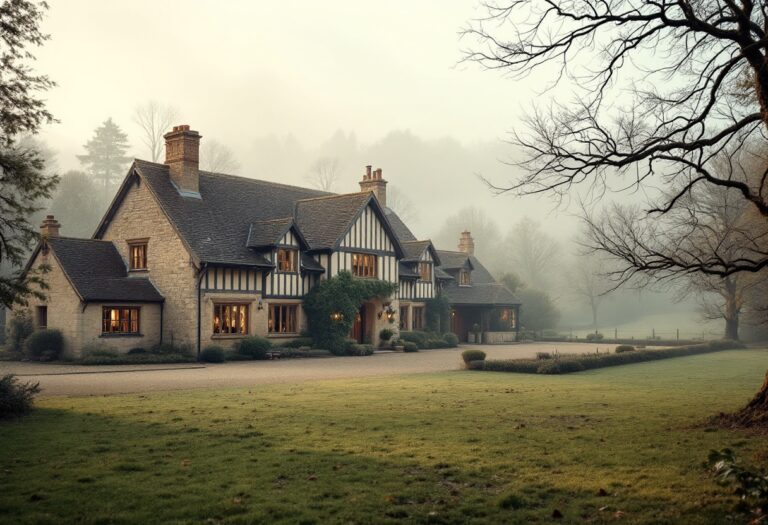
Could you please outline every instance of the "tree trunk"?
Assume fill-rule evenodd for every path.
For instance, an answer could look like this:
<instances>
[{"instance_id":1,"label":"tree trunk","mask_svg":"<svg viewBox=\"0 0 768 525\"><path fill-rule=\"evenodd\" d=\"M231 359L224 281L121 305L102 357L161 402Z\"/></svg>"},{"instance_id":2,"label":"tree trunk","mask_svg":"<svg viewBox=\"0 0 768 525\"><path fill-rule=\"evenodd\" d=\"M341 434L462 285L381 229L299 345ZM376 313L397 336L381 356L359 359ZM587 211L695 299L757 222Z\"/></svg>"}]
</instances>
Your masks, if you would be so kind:
<instances>
[{"instance_id":1,"label":"tree trunk","mask_svg":"<svg viewBox=\"0 0 768 525\"><path fill-rule=\"evenodd\" d=\"M721 418L731 425L742 427L768 427L768 372L767 372L762 386L751 401L742 409L738 412L732 415L727 415L721 414Z\"/></svg>"},{"instance_id":2,"label":"tree trunk","mask_svg":"<svg viewBox=\"0 0 768 525\"><path fill-rule=\"evenodd\" d=\"M725 313L724 317L726 322L725 335L725 339L734 340L738 340L739 318L740 308L738 304L737 293L737 283L730 277L724 278L724 288L726 293L725 302Z\"/></svg>"},{"instance_id":3,"label":"tree trunk","mask_svg":"<svg viewBox=\"0 0 768 525\"><path fill-rule=\"evenodd\" d=\"M726 319L725 339L737 341L739 338L738 332L739 328L739 322L738 313L734 318Z\"/></svg>"}]
</instances>

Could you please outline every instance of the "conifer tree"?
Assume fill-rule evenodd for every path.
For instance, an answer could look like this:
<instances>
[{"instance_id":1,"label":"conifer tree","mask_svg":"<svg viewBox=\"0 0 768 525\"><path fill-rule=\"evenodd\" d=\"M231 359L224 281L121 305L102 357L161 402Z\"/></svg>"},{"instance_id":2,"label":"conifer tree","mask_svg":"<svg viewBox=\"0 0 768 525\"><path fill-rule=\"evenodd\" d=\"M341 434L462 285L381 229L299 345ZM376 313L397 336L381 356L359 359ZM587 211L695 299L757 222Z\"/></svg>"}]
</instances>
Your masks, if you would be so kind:
<instances>
[{"instance_id":1,"label":"conifer tree","mask_svg":"<svg viewBox=\"0 0 768 525\"><path fill-rule=\"evenodd\" d=\"M127 165L131 158L125 155L129 146L127 136L110 116L100 127L96 128L93 138L86 143L84 147L87 153L78 157L81 163L89 173L106 190L110 190L114 184L124 176Z\"/></svg>"}]
</instances>

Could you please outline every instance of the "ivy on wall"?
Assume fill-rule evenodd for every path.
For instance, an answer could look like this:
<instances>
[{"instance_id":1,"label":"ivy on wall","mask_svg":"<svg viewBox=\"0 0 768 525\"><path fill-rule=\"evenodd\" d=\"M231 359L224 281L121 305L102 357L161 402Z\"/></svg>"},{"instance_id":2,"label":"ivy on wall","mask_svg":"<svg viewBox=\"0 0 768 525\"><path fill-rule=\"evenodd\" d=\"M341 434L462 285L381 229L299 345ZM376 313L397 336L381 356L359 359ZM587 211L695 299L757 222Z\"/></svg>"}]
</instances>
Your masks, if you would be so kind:
<instances>
[{"instance_id":1,"label":"ivy on wall","mask_svg":"<svg viewBox=\"0 0 768 525\"><path fill-rule=\"evenodd\" d=\"M364 302L376 298L385 298L394 294L397 288L395 284L380 280L354 278L348 271L342 271L336 276L322 281L312 289L305 298L304 307L309 323L309 331L316 347L329 350L334 353L343 353L357 313Z\"/></svg>"},{"instance_id":2,"label":"ivy on wall","mask_svg":"<svg viewBox=\"0 0 768 525\"><path fill-rule=\"evenodd\" d=\"M427 331L437 333L441 333L450 331L450 303L441 293L439 295L426 301L426 313L425 318Z\"/></svg>"}]
</instances>

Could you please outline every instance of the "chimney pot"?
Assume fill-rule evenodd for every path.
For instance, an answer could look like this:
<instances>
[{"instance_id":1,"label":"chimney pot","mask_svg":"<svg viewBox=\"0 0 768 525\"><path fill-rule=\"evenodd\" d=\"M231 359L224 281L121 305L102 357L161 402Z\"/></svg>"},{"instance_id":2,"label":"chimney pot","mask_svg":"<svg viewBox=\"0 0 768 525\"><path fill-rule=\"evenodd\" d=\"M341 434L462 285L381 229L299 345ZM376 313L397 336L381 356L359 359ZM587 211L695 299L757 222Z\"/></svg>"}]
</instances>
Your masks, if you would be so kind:
<instances>
[{"instance_id":1,"label":"chimney pot","mask_svg":"<svg viewBox=\"0 0 768 525\"><path fill-rule=\"evenodd\" d=\"M458 250L469 255L474 255L475 247L474 241L469 230L465 230L461 233L458 248Z\"/></svg>"},{"instance_id":2,"label":"chimney pot","mask_svg":"<svg viewBox=\"0 0 768 525\"><path fill-rule=\"evenodd\" d=\"M189 125L178 125L173 127L172 131L164 135L166 142L166 158L165 163L169 168L170 178L181 194L189 196L199 196L199 149L201 136L197 131L191 130Z\"/></svg>"},{"instance_id":3,"label":"chimney pot","mask_svg":"<svg viewBox=\"0 0 768 525\"><path fill-rule=\"evenodd\" d=\"M54 215L47 215L40 227L41 234L44 238L57 237L59 236L60 224L54 217Z\"/></svg>"},{"instance_id":4,"label":"chimney pot","mask_svg":"<svg viewBox=\"0 0 768 525\"><path fill-rule=\"evenodd\" d=\"M359 181L361 192L373 192L382 207L386 208L387 204L386 197L386 186L388 182L382 178L382 170L378 169L372 171L372 165L367 165L362 181Z\"/></svg>"}]
</instances>

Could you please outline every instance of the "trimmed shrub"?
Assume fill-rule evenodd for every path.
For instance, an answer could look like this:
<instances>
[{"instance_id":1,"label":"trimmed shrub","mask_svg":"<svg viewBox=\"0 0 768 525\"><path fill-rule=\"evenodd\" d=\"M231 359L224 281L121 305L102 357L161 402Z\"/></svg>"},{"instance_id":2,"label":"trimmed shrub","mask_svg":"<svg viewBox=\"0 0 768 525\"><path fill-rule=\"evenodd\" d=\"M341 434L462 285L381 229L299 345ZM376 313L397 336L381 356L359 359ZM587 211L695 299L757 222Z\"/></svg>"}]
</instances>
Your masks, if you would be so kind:
<instances>
[{"instance_id":1,"label":"trimmed shrub","mask_svg":"<svg viewBox=\"0 0 768 525\"><path fill-rule=\"evenodd\" d=\"M553 355L549 352L537 352L536 355L536 359L539 360L545 360L552 359Z\"/></svg>"},{"instance_id":2,"label":"trimmed shrub","mask_svg":"<svg viewBox=\"0 0 768 525\"><path fill-rule=\"evenodd\" d=\"M0 378L0 418L18 417L27 413L31 410L34 397L40 390L39 383L20 383L15 375L11 374L6 374Z\"/></svg>"},{"instance_id":3,"label":"trimmed shrub","mask_svg":"<svg viewBox=\"0 0 768 525\"><path fill-rule=\"evenodd\" d=\"M64 344L63 335L59 330L51 329L34 331L24 342L24 354L29 360L46 361L56 360L60 358L63 352Z\"/></svg>"},{"instance_id":4,"label":"trimmed shrub","mask_svg":"<svg viewBox=\"0 0 768 525\"><path fill-rule=\"evenodd\" d=\"M368 344L351 344L347 349L347 355L352 356L365 356L372 355L374 351L373 346Z\"/></svg>"},{"instance_id":5,"label":"trimmed shrub","mask_svg":"<svg viewBox=\"0 0 768 525\"><path fill-rule=\"evenodd\" d=\"M379 332L379 336L380 338L383 342L387 342L391 340L394 335L394 333L391 329L385 328Z\"/></svg>"},{"instance_id":6,"label":"trimmed shrub","mask_svg":"<svg viewBox=\"0 0 768 525\"><path fill-rule=\"evenodd\" d=\"M621 353L634 351L636 350L634 346L630 345L617 345L615 349L615 353Z\"/></svg>"},{"instance_id":7,"label":"trimmed shrub","mask_svg":"<svg viewBox=\"0 0 768 525\"><path fill-rule=\"evenodd\" d=\"M578 359L550 359L542 362L537 369L537 373L542 374L560 374L583 371L585 367L582 361Z\"/></svg>"},{"instance_id":8,"label":"trimmed shrub","mask_svg":"<svg viewBox=\"0 0 768 525\"><path fill-rule=\"evenodd\" d=\"M311 337L305 337L303 336L298 338L280 343L281 344L277 345L283 348L290 348L313 347L313 341Z\"/></svg>"},{"instance_id":9,"label":"trimmed shrub","mask_svg":"<svg viewBox=\"0 0 768 525\"><path fill-rule=\"evenodd\" d=\"M403 344L404 350L404 352L418 352L419 348L417 344L413 342L409 341L405 341Z\"/></svg>"},{"instance_id":10,"label":"trimmed shrub","mask_svg":"<svg viewBox=\"0 0 768 525\"><path fill-rule=\"evenodd\" d=\"M483 370L490 371L508 372L527 373L537 373L541 361L529 359L515 359L513 360L486 360Z\"/></svg>"},{"instance_id":11,"label":"trimmed shrub","mask_svg":"<svg viewBox=\"0 0 768 525\"><path fill-rule=\"evenodd\" d=\"M300 358L321 357L328 357L333 355L330 351L321 349L289 349L286 357Z\"/></svg>"},{"instance_id":12,"label":"trimmed shrub","mask_svg":"<svg viewBox=\"0 0 768 525\"><path fill-rule=\"evenodd\" d=\"M442 336L443 341L448 348L456 348L459 343L459 339L457 335L451 332L447 332Z\"/></svg>"},{"instance_id":13,"label":"trimmed shrub","mask_svg":"<svg viewBox=\"0 0 768 525\"><path fill-rule=\"evenodd\" d=\"M470 361L486 360L486 355L485 351L469 349L471 350L466 350L462 352L462 358L466 366Z\"/></svg>"},{"instance_id":14,"label":"trimmed shrub","mask_svg":"<svg viewBox=\"0 0 768 525\"><path fill-rule=\"evenodd\" d=\"M400 340L406 342L411 342L416 344L420 348L427 348L429 336L427 332L419 331L404 331L400 333Z\"/></svg>"},{"instance_id":15,"label":"trimmed shrub","mask_svg":"<svg viewBox=\"0 0 768 525\"><path fill-rule=\"evenodd\" d=\"M248 356L252 359L259 360L267 360L267 352L271 351L272 345L271 341L263 337L257 336L251 336L243 339L236 344L235 348L236 352L244 356Z\"/></svg>"},{"instance_id":16,"label":"trimmed shrub","mask_svg":"<svg viewBox=\"0 0 768 525\"><path fill-rule=\"evenodd\" d=\"M101 342L93 342L85 345L81 350L81 354L82 358L97 357L117 357L118 355L117 349Z\"/></svg>"},{"instance_id":17,"label":"trimmed shrub","mask_svg":"<svg viewBox=\"0 0 768 525\"><path fill-rule=\"evenodd\" d=\"M201 350L200 359L202 362L213 363L221 363L225 361L225 357L224 350L221 346L215 345L210 345Z\"/></svg>"},{"instance_id":18,"label":"trimmed shrub","mask_svg":"<svg viewBox=\"0 0 768 525\"><path fill-rule=\"evenodd\" d=\"M191 363L195 362L194 357L188 355L176 354L160 354L146 353L144 354L118 354L110 356L102 355L84 357L78 361L79 364L86 365L127 365L150 364L162 364Z\"/></svg>"},{"instance_id":19,"label":"trimmed shrub","mask_svg":"<svg viewBox=\"0 0 768 525\"><path fill-rule=\"evenodd\" d=\"M485 365L486 361L484 360L474 360L467 363L466 364L466 368L469 370L481 370L485 368Z\"/></svg>"},{"instance_id":20,"label":"trimmed shrub","mask_svg":"<svg viewBox=\"0 0 768 525\"><path fill-rule=\"evenodd\" d=\"M9 322L9 334L8 347L10 351L16 354L22 354L24 347L24 342L32 333L34 329L32 319L28 310L19 310L14 313Z\"/></svg>"}]
</instances>

